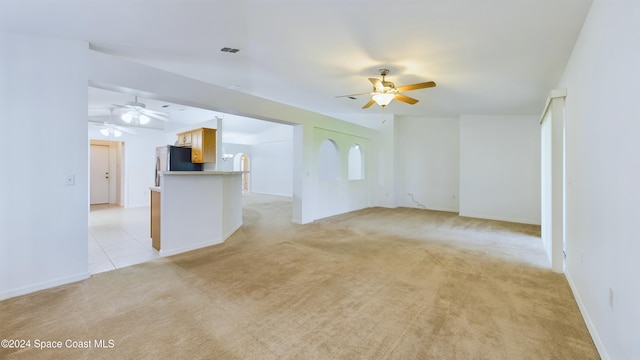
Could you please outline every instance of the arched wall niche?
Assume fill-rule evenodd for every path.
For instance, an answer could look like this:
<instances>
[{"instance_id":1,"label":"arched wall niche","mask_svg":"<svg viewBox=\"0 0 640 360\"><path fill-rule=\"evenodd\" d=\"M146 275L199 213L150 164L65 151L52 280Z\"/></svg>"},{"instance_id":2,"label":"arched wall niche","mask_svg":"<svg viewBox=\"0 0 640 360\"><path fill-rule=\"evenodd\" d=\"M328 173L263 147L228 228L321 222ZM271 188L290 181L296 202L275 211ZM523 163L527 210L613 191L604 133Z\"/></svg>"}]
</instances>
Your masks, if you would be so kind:
<instances>
[{"instance_id":1,"label":"arched wall niche","mask_svg":"<svg viewBox=\"0 0 640 360\"><path fill-rule=\"evenodd\" d=\"M340 154L338 146L334 140L330 139L325 139L321 144L318 153L318 178L322 181L335 181L340 180Z\"/></svg>"}]
</instances>

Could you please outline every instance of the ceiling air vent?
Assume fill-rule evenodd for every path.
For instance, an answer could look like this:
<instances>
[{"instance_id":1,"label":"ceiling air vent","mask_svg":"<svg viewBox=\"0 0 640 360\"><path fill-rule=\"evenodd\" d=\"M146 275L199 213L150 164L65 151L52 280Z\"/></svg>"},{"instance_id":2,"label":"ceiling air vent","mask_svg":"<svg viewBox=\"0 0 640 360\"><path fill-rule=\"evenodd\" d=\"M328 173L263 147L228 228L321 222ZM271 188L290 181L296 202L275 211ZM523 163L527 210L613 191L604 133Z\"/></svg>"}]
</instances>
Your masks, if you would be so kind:
<instances>
[{"instance_id":1,"label":"ceiling air vent","mask_svg":"<svg viewBox=\"0 0 640 360\"><path fill-rule=\"evenodd\" d=\"M240 49L225 47L221 49L222 52L237 53L239 50Z\"/></svg>"}]
</instances>

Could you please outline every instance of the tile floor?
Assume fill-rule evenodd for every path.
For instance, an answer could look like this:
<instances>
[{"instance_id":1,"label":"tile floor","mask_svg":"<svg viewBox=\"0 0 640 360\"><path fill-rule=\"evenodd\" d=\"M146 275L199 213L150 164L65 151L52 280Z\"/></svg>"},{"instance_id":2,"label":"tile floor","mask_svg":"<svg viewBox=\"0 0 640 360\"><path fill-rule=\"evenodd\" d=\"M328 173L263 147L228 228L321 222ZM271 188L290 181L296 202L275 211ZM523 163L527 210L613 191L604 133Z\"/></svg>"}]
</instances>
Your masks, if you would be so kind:
<instances>
[{"instance_id":1,"label":"tile floor","mask_svg":"<svg viewBox=\"0 0 640 360\"><path fill-rule=\"evenodd\" d=\"M149 224L150 218L148 207L130 208L125 208L115 205L91 205L89 215L89 232L88 236L89 260L89 272L93 274L116 269L148 261L159 257L158 253L151 245Z\"/></svg>"}]
</instances>

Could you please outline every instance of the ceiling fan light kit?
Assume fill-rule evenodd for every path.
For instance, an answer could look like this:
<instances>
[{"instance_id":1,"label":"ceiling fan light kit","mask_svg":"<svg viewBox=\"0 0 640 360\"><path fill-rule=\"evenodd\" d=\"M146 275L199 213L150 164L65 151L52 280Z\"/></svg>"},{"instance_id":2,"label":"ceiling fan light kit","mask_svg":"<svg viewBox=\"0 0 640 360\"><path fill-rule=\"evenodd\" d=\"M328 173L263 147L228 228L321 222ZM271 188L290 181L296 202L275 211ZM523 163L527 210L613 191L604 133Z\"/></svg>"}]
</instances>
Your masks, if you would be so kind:
<instances>
[{"instance_id":1,"label":"ceiling fan light kit","mask_svg":"<svg viewBox=\"0 0 640 360\"><path fill-rule=\"evenodd\" d=\"M387 81L385 80L385 76L389 74L389 69L379 69L382 80L375 78L369 78L369 80L373 86L373 91L369 93L336 96L339 97L347 97L352 99L356 96L360 96L367 95L371 96L371 100L362 107L364 109L369 107L375 103L383 108L387 106L392 100L396 100L407 103L411 105L416 104L419 100L400 94L403 92L432 87L436 86L435 82L432 81L396 87L393 82Z\"/></svg>"},{"instance_id":2,"label":"ceiling fan light kit","mask_svg":"<svg viewBox=\"0 0 640 360\"><path fill-rule=\"evenodd\" d=\"M129 123L136 122L142 125L144 125L150 122L150 117L147 116L143 114L139 114L138 112L131 110L122 115L121 118L124 122Z\"/></svg>"},{"instance_id":3,"label":"ceiling fan light kit","mask_svg":"<svg viewBox=\"0 0 640 360\"><path fill-rule=\"evenodd\" d=\"M164 121L168 121L168 114L163 112L146 109L146 105L137 101L137 95L134 102L128 102L124 105L120 105L114 104L115 109L120 109L126 111L121 115L121 119L128 124L135 123L142 125L144 125L150 122L152 117Z\"/></svg>"},{"instance_id":4,"label":"ceiling fan light kit","mask_svg":"<svg viewBox=\"0 0 640 360\"><path fill-rule=\"evenodd\" d=\"M101 124L97 123L93 123L93 125L100 127L99 131L103 136L108 137L118 137L122 136L124 132L135 134L135 131L129 128L116 125L112 123L106 121ZM110 119L113 117L113 108L110 109L111 114Z\"/></svg>"},{"instance_id":5,"label":"ceiling fan light kit","mask_svg":"<svg viewBox=\"0 0 640 360\"><path fill-rule=\"evenodd\" d=\"M115 137L120 137L122 134L122 132L116 129L110 128L104 128L100 130L100 133L104 136L109 136L113 135Z\"/></svg>"},{"instance_id":6,"label":"ceiling fan light kit","mask_svg":"<svg viewBox=\"0 0 640 360\"><path fill-rule=\"evenodd\" d=\"M386 106L394 99L395 95L396 94L390 93L379 93L373 95L372 98L378 105L384 108Z\"/></svg>"}]
</instances>

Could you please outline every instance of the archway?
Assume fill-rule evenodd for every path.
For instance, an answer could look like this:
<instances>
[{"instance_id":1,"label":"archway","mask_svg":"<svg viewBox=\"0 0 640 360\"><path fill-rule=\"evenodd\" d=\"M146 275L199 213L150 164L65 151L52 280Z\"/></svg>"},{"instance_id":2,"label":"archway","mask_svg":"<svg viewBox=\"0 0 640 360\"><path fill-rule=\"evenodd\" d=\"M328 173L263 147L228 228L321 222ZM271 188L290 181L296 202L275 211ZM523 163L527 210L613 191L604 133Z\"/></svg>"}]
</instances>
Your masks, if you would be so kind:
<instances>
[{"instance_id":1,"label":"archway","mask_svg":"<svg viewBox=\"0 0 640 360\"><path fill-rule=\"evenodd\" d=\"M250 188L250 160L248 155L244 153L239 153L234 156L234 171L242 171L242 192L244 193L249 192Z\"/></svg>"}]
</instances>

